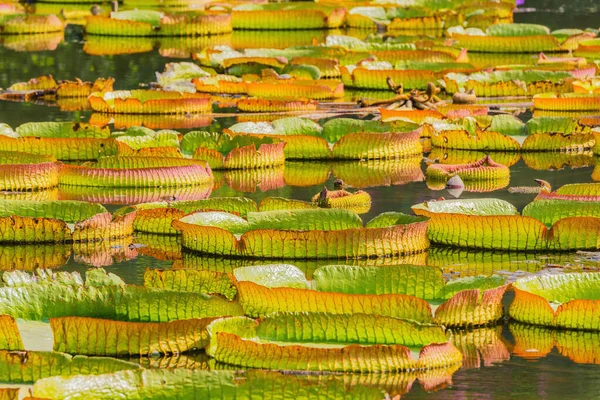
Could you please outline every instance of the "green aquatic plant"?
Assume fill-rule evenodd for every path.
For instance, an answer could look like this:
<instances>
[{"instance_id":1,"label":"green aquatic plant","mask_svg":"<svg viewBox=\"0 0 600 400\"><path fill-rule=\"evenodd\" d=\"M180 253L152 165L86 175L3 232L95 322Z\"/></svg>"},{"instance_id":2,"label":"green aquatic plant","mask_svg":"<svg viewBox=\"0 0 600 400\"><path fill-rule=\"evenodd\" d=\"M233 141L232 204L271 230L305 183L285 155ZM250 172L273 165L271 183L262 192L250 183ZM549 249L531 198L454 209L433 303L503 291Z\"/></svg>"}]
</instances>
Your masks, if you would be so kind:
<instances>
[{"instance_id":1,"label":"green aquatic plant","mask_svg":"<svg viewBox=\"0 0 600 400\"><path fill-rule=\"evenodd\" d=\"M435 322L443 325L456 327L485 325L499 320L503 314L502 299L505 289L505 279L499 276L457 279L446 284L439 269L405 265L390 266L385 268L332 265L317 268L313 273L314 281L307 281L300 270L290 265L269 265L240 268L233 271L240 302L247 316L260 317L275 312L299 312L304 311L343 314L358 312L401 318L413 319L422 322Z\"/></svg>"},{"instance_id":2,"label":"green aquatic plant","mask_svg":"<svg viewBox=\"0 0 600 400\"><path fill-rule=\"evenodd\" d=\"M454 346L447 342L439 327L418 324L414 322L382 317L372 317L358 313L351 315L329 315L325 313L281 313L263 317L257 321L246 317L236 317L217 320L208 327L211 337L207 352L217 360L243 366L273 369L308 370L317 371L378 372L433 368L442 368L461 363L463 357ZM418 360L413 358L409 349L405 344L420 348ZM346 333L336 327L355 326L359 334ZM305 329L293 329L301 324Z\"/></svg>"},{"instance_id":3,"label":"green aquatic plant","mask_svg":"<svg viewBox=\"0 0 600 400\"><path fill-rule=\"evenodd\" d=\"M545 25L513 23L507 24L490 25L485 31L475 28L465 29L459 26L450 28L447 33L456 41L456 46L475 52L509 53L565 52L577 48L578 43L594 37L594 33L578 30L570 31L560 30L552 33Z\"/></svg>"},{"instance_id":4,"label":"green aquatic plant","mask_svg":"<svg viewBox=\"0 0 600 400\"><path fill-rule=\"evenodd\" d=\"M43 320L70 316L77 317L89 317L132 322L166 322L185 319L191 319L231 315L242 315L242 310L238 303L218 297L213 297L200 293L186 293L127 285L119 278L109 280L104 270L93 270L86 274L86 281L82 280L79 274L50 274L46 279L34 280L29 274L25 274L25 280L20 282L13 281L9 283L5 277L17 274L24 276L15 272L5 272L3 278L6 284L0 288L0 313L28 320Z\"/></svg>"},{"instance_id":5,"label":"green aquatic plant","mask_svg":"<svg viewBox=\"0 0 600 400\"><path fill-rule=\"evenodd\" d=\"M131 235L133 231L133 221L135 217L135 212L125 212L119 215L112 215L100 204L75 201L38 201L16 200L0 200L0 226L2 226L0 241L4 243L69 242L95 241Z\"/></svg>"},{"instance_id":6,"label":"green aquatic plant","mask_svg":"<svg viewBox=\"0 0 600 400\"><path fill-rule=\"evenodd\" d=\"M43 156L50 156L59 160L72 161L94 160L103 155L115 155L117 151L117 146L114 140L110 136L110 129L102 128L87 123L61 122L33 122L21 125L14 131L8 128L3 130L0 136L0 150L4 151L21 152Z\"/></svg>"},{"instance_id":7,"label":"green aquatic plant","mask_svg":"<svg viewBox=\"0 0 600 400\"><path fill-rule=\"evenodd\" d=\"M467 117L460 121L451 122L441 121L430 121L432 146L445 149L495 151L550 152L574 153L592 150L596 141L592 129L581 124L578 119L555 117L534 117L526 124L511 116L505 115L490 117Z\"/></svg>"},{"instance_id":8,"label":"green aquatic plant","mask_svg":"<svg viewBox=\"0 0 600 400\"><path fill-rule=\"evenodd\" d=\"M209 96L203 94L145 90L119 90L121 91L103 92L96 92L91 94L88 99L91 108L95 111L110 114L174 114L197 113L206 113L212 111L212 102Z\"/></svg>"},{"instance_id":9,"label":"green aquatic plant","mask_svg":"<svg viewBox=\"0 0 600 400\"><path fill-rule=\"evenodd\" d=\"M599 148L600 120L592 114L598 110L598 30L550 29L542 25L513 23L514 0L378 0L371 3L214 3L197 12L192 0L148 0L125 0L122 9L28 5L0 5L0 35L3 46L17 51L55 50L74 59L71 27L61 47L64 24L85 23L83 52L104 58L83 68L93 72L117 63L133 76L141 71L137 54L156 50L161 57L189 60L170 63L137 89L122 80L114 89L112 79L57 81L50 74L14 84L0 94L0 100L21 102L10 107L58 105L61 112L78 110L77 122L30 122L15 128L0 123L0 379L7 384L29 385L34 398L263 398L370 399L399 398L418 378L425 393L448 387L454 372L504 362L513 355L534 360L555 350L578 363L597 363L597 273L580 270L596 264L600 227L600 184L572 183L553 191L546 180L524 187L528 167L550 182L564 181L563 168L590 167L573 174L573 182L585 182ZM431 201L440 194L420 190L426 188L489 192L514 184L507 201L488 197ZM40 53L5 63L26 72L65 68L62 61ZM505 291L516 293L508 311L514 341L506 339ZM79 274L82 266L111 267L112 274L96 267ZM416 215L398 213L408 202ZM7 389L0 396L14 398L18 393ZM534 115L522 114L533 103ZM158 69L147 60L146 72ZM61 11L59 16L33 15ZM596 167L590 179L600 179Z\"/></svg>"},{"instance_id":10,"label":"green aquatic plant","mask_svg":"<svg viewBox=\"0 0 600 400\"><path fill-rule=\"evenodd\" d=\"M192 214L173 222L173 227L182 233L182 247L202 253L225 256L256 258L351 258L370 256L368 257L416 253L424 250L430 245L425 237L426 219L396 214L396 218L375 226L372 221L363 226L362 220L354 212L338 209L301 210L281 210L251 213L247 214L247 220L239 218L232 222L234 216L223 213L211 213L220 216L218 226L203 218L202 212Z\"/></svg>"},{"instance_id":11,"label":"green aquatic plant","mask_svg":"<svg viewBox=\"0 0 600 400\"><path fill-rule=\"evenodd\" d=\"M231 135L227 133L221 134L208 132L192 131L183 136L181 146L183 151L193 154L193 158L207 161L212 169L238 169L271 167L283 164L285 160L284 151L285 143L278 138L262 137L257 137L249 135Z\"/></svg>"},{"instance_id":12,"label":"green aquatic plant","mask_svg":"<svg viewBox=\"0 0 600 400\"><path fill-rule=\"evenodd\" d=\"M351 160L356 159L394 159L408 157L422 153L422 147L419 139L421 132L418 125L410 122L401 122L394 124L390 124L374 121L345 118L335 118L324 123L322 127L309 120L298 118L288 118L268 123L263 122L255 123L242 123L231 126L229 130L239 133L247 133L261 137L273 137L286 143L284 151L286 159L296 159L300 160L321 159Z\"/></svg>"},{"instance_id":13,"label":"green aquatic plant","mask_svg":"<svg viewBox=\"0 0 600 400\"><path fill-rule=\"evenodd\" d=\"M232 32L231 19L231 14L219 12L211 12L179 13L169 14L154 10L135 10L111 12L110 16L94 15L86 17L85 32L90 35L123 36L133 36L138 37L149 36L153 37L160 36L192 36L225 34Z\"/></svg>"},{"instance_id":14,"label":"green aquatic plant","mask_svg":"<svg viewBox=\"0 0 600 400\"><path fill-rule=\"evenodd\" d=\"M515 207L505 201L498 199L474 199L472 200L445 200L421 203L413 206L413 211L418 215L429 217L428 236L433 243L465 248L537 251L541 250L556 251L567 251L577 249L597 249L600 245L598 234L599 218L593 215L559 218L551 227L547 227L543 222L526 214L530 211L535 214L534 207L529 208L523 215L519 215ZM542 213L538 216L548 223L548 218ZM561 214L560 208L554 208Z\"/></svg>"},{"instance_id":15,"label":"green aquatic plant","mask_svg":"<svg viewBox=\"0 0 600 400\"><path fill-rule=\"evenodd\" d=\"M538 325L544 325L572 329L599 330L596 307L597 299L598 274L593 272L538 276L531 276L517 280L513 285L515 293L515 298L509 309L509 315L516 320L521 322Z\"/></svg>"},{"instance_id":16,"label":"green aquatic plant","mask_svg":"<svg viewBox=\"0 0 600 400\"><path fill-rule=\"evenodd\" d=\"M0 34L17 35L28 35L46 33L61 32L65 29L65 25L62 20L55 15L38 15L16 14L3 14L0 18Z\"/></svg>"},{"instance_id":17,"label":"green aquatic plant","mask_svg":"<svg viewBox=\"0 0 600 400\"><path fill-rule=\"evenodd\" d=\"M210 184L214 181L212 171L205 161L171 157L141 157L112 156L99 158L97 163L80 165L64 165L59 175L59 184L64 186L132 188L173 187L198 186Z\"/></svg>"}]
</instances>

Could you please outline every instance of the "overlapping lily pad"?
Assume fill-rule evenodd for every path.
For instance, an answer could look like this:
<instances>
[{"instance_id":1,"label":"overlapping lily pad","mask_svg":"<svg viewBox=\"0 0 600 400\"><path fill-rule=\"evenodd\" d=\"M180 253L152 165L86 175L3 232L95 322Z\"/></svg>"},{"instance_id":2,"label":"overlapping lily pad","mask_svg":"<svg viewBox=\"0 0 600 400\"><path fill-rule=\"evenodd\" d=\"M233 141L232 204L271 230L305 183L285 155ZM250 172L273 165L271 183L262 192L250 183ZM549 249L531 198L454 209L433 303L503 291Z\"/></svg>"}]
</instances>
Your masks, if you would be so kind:
<instances>
[{"instance_id":1,"label":"overlapping lily pad","mask_svg":"<svg viewBox=\"0 0 600 400\"><path fill-rule=\"evenodd\" d=\"M0 203L0 222L2 226L0 242L5 243L14 243L92 241L125 236L133 233L134 212L128 212L117 215L111 215L101 204L73 201L46 201L4 200Z\"/></svg>"},{"instance_id":2,"label":"overlapping lily pad","mask_svg":"<svg viewBox=\"0 0 600 400\"><path fill-rule=\"evenodd\" d=\"M285 143L276 138L266 137L262 138L248 135L240 135L220 134L196 131L186 134L182 141L182 150L193 153L193 158L207 161L212 169L240 169L270 167L281 165L285 162L284 150Z\"/></svg>"},{"instance_id":3,"label":"overlapping lily pad","mask_svg":"<svg viewBox=\"0 0 600 400\"><path fill-rule=\"evenodd\" d=\"M61 165L56 159L50 156L33 155L24 153L0 151L0 190L21 191L36 190L50 188L58 185L58 176Z\"/></svg>"},{"instance_id":4,"label":"overlapping lily pad","mask_svg":"<svg viewBox=\"0 0 600 400\"><path fill-rule=\"evenodd\" d=\"M8 128L0 133L0 150L5 151L20 152L53 157L59 160L71 161L82 160L94 160L103 155L114 155L117 151L116 143L110 136L110 131L105 128L100 128L86 123L60 122L35 122L22 124L14 130Z\"/></svg>"},{"instance_id":5,"label":"overlapping lily pad","mask_svg":"<svg viewBox=\"0 0 600 400\"><path fill-rule=\"evenodd\" d=\"M331 315L320 313L284 313L264 317L257 321L245 317L217 320L208 327L211 337L207 352L220 361L250 367L296 370L378 372L447 367L462 362L462 356L454 346L444 341L443 333L434 334L436 327L427 332L427 327L421 328L418 324L386 317L372 318L365 314L341 315ZM336 327L356 326L358 330L365 329L365 334L347 335ZM414 359L405 343L421 347L418 359ZM405 335L389 336L394 331L406 331L407 336L412 336L410 342L406 343ZM293 326L304 325L304 330L293 330ZM334 345L326 346L328 342L334 342ZM423 337L417 337L416 331L420 333ZM376 326L373 331L367 326ZM416 334L409 334L414 329ZM443 343L435 343L439 339Z\"/></svg>"},{"instance_id":6,"label":"overlapping lily pad","mask_svg":"<svg viewBox=\"0 0 600 400\"><path fill-rule=\"evenodd\" d=\"M293 210L305 210L310 209L315 210L320 207L350 210L354 212L366 212L370 205L371 199L367 192L360 191L353 193L343 190L334 190L319 203L319 193L310 202L276 197L266 197L258 204L247 198L214 197L209 199L194 201L183 201L161 202L140 204L134 207L137 211L136 218L134 222L134 230L142 232L164 234L176 234L179 232L172 225L173 221L180 219L191 213L205 211L221 211L247 217L248 213L260 211Z\"/></svg>"},{"instance_id":7,"label":"overlapping lily pad","mask_svg":"<svg viewBox=\"0 0 600 400\"><path fill-rule=\"evenodd\" d=\"M533 276L521 279L514 283L515 298L509 309L509 316L521 322L539 325L555 326L560 328L594 330L600 329L597 316L597 299L596 295L599 275L592 272L590 273L577 273L554 275Z\"/></svg>"},{"instance_id":8,"label":"overlapping lily pad","mask_svg":"<svg viewBox=\"0 0 600 400\"><path fill-rule=\"evenodd\" d=\"M247 315L259 317L275 312L297 312L304 311L343 314L357 312L411 319L424 322L434 321L445 326L473 326L491 324L502 317L503 311L501 300L505 290L504 278L497 276L460 279L445 283L440 270L436 268L429 268L407 265L390 266L385 268L336 265L325 266L313 271L314 281L307 281L302 272L291 265L268 265L241 268L234 271L240 301Z\"/></svg>"},{"instance_id":9,"label":"overlapping lily pad","mask_svg":"<svg viewBox=\"0 0 600 400\"><path fill-rule=\"evenodd\" d=\"M64 23L55 15L44 15L11 14L7 15L3 15L0 19L0 34L21 35L27 35L57 32L62 32L65 27Z\"/></svg>"},{"instance_id":10,"label":"overlapping lily pad","mask_svg":"<svg viewBox=\"0 0 600 400\"><path fill-rule=\"evenodd\" d=\"M592 149L596 141L591 127L586 128L575 119L566 117L536 117L524 124L510 116L497 116L492 118L476 117L469 117L454 123L442 121L438 122L431 121L431 140L433 146L447 149L491 151L515 151L532 152L551 151L567 153L581 152Z\"/></svg>"},{"instance_id":11,"label":"overlapping lily pad","mask_svg":"<svg viewBox=\"0 0 600 400\"><path fill-rule=\"evenodd\" d=\"M85 32L91 35L124 36L185 36L214 35L228 33L232 31L230 14L218 12L204 12L168 14L154 10L134 10L112 12L110 17L93 15L86 17Z\"/></svg>"},{"instance_id":12,"label":"overlapping lily pad","mask_svg":"<svg viewBox=\"0 0 600 400\"><path fill-rule=\"evenodd\" d=\"M179 158L141 157L114 156L99 158L97 163L86 165L64 165L59 176L59 184L67 186L126 188L179 187L204 185L212 183L214 179L210 168L204 161Z\"/></svg>"},{"instance_id":13,"label":"overlapping lily pad","mask_svg":"<svg viewBox=\"0 0 600 400\"><path fill-rule=\"evenodd\" d=\"M30 79L28 82L21 82L11 85L4 94L4 96L10 96L11 99L22 94L25 99L36 98L71 98L86 97L95 92L113 91L114 78L100 78L92 82L84 82L79 79L72 81L66 80L56 81L51 74Z\"/></svg>"},{"instance_id":14,"label":"overlapping lily pad","mask_svg":"<svg viewBox=\"0 0 600 400\"><path fill-rule=\"evenodd\" d=\"M232 11L232 25L234 30L295 30L310 29L337 28L341 26L345 20L346 12L345 8L327 5L319 7L312 7L304 5L286 5L272 4L258 5L248 4L235 7Z\"/></svg>"},{"instance_id":15,"label":"overlapping lily pad","mask_svg":"<svg viewBox=\"0 0 600 400\"><path fill-rule=\"evenodd\" d=\"M565 251L577 249L598 249L600 245L598 233L600 218L593 216L570 217L560 219L549 228L541 221L526 215L519 215L515 207L505 201L497 199L475 199L471 200L447 200L422 203L411 207L416 214L429 217L428 236L433 243L459 247L485 249L534 251L538 250Z\"/></svg>"},{"instance_id":16,"label":"overlapping lily pad","mask_svg":"<svg viewBox=\"0 0 600 400\"><path fill-rule=\"evenodd\" d=\"M413 156L422 152L422 147L419 140L421 131L416 124L406 122L396 125L377 122L345 118L338 118L325 122L322 127L310 120L299 118L285 118L269 123L263 122L253 123L249 122L237 124L229 128L234 132L243 132L264 137L272 136L285 142L286 146L284 150L286 159L367 159L394 159Z\"/></svg>"},{"instance_id":17,"label":"overlapping lily pad","mask_svg":"<svg viewBox=\"0 0 600 400\"><path fill-rule=\"evenodd\" d=\"M456 40L456 45L477 52L508 53L532 53L546 51L566 51L576 49L578 43L589 39L595 35L581 31L564 36L560 31L552 32L545 26L532 24L499 24L489 26L485 32L471 28L465 30L459 27L450 29L450 37Z\"/></svg>"},{"instance_id":18,"label":"overlapping lily pad","mask_svg":"<svg viewBox=\"0 0 600 400\"><path fill-rule=\"evenodd\" d=\"M91 107L94 111L111 114L165 114L204 113L212 111L212 101L210 97L202 94L173 92L142 90L123 90L119 91L100 93L92 93L88 99Z\"/></svg>"},{"instance_id":19,"label":"overlapping lily pad","mask_svg":"<svg viewBox=\"0 0 600 400\"><path fill-rule=\"evenodd\" d=\"M384 256L421 252L429 247L425 232L427 224L426 219L397 213L379 216L363 226L362 220L355 214L349 211L337 209L271 211L267 212L249 213L246 220L229 213L215 212L205 212L193 213L172 223L173 227L182 233L182 246L201 253L231 257L268 258L298 258L309 259L332 258L348 258Z\"/></svg>"},{"instance_id":20,"label":"overlapping lily pad","mask_svg":"<svg viewBox=\"0 0 600 400\"><path fill-rule=\"evenodd\" d=\"M0 308L1 313L28 320L45 320L50 318L71 317L89 317L132 322L165 322L188 319L195 319L228 315L242 315L242 310L238 302L199 293L187 293L128 285L116 276L99 269L87 271L85 283L78 273L55 273L43 271L34 276L18 271L4 273L3 278L6 286L0 288L0 297L2 301Z\"/></svg>"}]
</instances>

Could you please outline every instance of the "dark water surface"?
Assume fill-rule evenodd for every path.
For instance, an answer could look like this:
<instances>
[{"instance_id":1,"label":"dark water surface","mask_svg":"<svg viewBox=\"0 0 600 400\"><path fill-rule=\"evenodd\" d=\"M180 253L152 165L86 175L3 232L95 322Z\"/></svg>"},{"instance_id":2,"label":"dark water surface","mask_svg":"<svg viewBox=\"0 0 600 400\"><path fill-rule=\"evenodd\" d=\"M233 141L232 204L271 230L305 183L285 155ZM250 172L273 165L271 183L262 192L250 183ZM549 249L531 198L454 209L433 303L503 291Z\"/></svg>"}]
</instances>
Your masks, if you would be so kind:
<instances>
[{"instance_id":1,"label":"dark water surface","mask_svg":"<svg viewBox=\"0 0 600 400\"><path fill-rule=\"evenodd\" d=\"M490 346L494 351L475 351L463 368L454 374L451 381L425 390L416 382L403 398L449 399L533 399L537 398L558 399L600 399L600 368L593 363L600 363L600 335L591 334L569 341L569 345L550 346L547 355L542 349L526 345L527 354L514 350L521 342L511 333L513 329L506 324ZM165 63L184 60L165 57L157 50L137 54L110 56L90 56L83 51L83 35L79 27L69 26L63 40L54 51L18 52L0 45L0 87L6 87L15 82L50 73L57 79L72 79L76 77L86 80L110 76L116 79L115 89L129 89L137 87L139 82L151 82L155 80L155 71L162 71ZM595 27L600 26L600 3L594 0L574 1L525 1L527 12L515 13L515 22L542 23L553 29ZM531 256L455 253L437 250L429 255L429 263L445 267L445 271L463 271L462 265L472 263L477 268L496 270L493 259L515 264L509 270L527 269L531 271L551 264L600 266L594 259L578 254L564 255L555 260L554 256L539 255ZM452 197L445 191L429 190L423 180L404 184L364 188L373 198L372 210L362 218L367 220L382 212L395 211L410 213L410 205L441 197ZM577 182L590 182L594 164L593 156L577 161L573 167L559 163L549 170L535 170L531 159L520 160L511 167L511 186L534 186L533 178L548 180L554 187ZM88 120L90 112L64 112L55 107L25 103L0 102L0 121L15 127L26 122ZM159 260L144 254L143 248L125 252L122 243L114 246L115 259L121 261L105 267L108 271L116 273L130 283L141 283L144 269L148 267L171 267L172 261ZM225 183L212 192L212 196L245 196L259 201L268 195L308 200L323 187L322 183L307 187L284 186L270 191L240 192ZM535 195L513 194L503 189L489 193L463 193L461 198L494 197L505 199L522 209ZM84 271L90 264L80 257L71 256L65 269ZM331 187L337 171L343 171L342 165L331 165L333 171L324 184ZM213 122L225 128L235 122L233 117ZM309 163L304 165L288 164L285 169L317 168ZM183 255L184 261L196 256ZM586 357L577 357L578 352L584 352ZM426 165L423 161L421 168L424 173ZM315 267L308 265L307 271Z\"/></svg>"}]
</instances>

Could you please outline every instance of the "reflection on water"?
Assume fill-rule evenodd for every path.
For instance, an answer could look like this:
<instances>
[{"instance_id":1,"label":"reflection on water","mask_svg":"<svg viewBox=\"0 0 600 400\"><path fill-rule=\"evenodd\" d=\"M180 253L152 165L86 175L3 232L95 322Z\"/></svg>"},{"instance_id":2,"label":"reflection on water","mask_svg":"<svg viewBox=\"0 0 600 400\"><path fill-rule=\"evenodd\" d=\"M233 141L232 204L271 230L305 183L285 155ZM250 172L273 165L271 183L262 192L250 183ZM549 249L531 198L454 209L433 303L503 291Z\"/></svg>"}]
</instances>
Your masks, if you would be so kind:
<instances>
[{"instance_id":1,"label":"reflection on water","mask_svg":"<svg viewBox=\"0 0 600 400\"><path fill-rule=\"evenodd\" d=\"M441 268L445 274L450 277L499 274L511 277L518 277L520 273L525 272L533 273L548 267L562 266L572 269L580 269L585 267L596 268L600 267L600 262L579 253L536 253L530 252L514 253L461 249L441 247L433 247L428 250L427 264Z\"/></svg>"}]
</instances>

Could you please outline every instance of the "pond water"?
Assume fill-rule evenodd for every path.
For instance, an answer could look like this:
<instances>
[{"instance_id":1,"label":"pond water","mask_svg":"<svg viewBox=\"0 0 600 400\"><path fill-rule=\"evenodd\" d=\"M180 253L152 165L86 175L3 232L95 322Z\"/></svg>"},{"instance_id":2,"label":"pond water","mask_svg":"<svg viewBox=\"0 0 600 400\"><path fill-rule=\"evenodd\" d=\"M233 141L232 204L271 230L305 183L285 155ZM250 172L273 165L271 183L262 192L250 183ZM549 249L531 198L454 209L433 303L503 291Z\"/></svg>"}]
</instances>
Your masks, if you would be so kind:
<instances>
[{"instance_id":1,"label":"pond water","mask_svg":"<svg viewBox=\"0 0 600 400\"><path fill-rule=\"evenodd\" d=\"M600 363L600 334L590 334L548 342L548 334L532 331L525 335L515 335L515 324L507 322L478 341L471 342L464 366L448 379L430 385L414 383L403 399L447 399L562 398L585 399L600 398L600 368L593 363ZM51 73L58 79L80 78L86 80L110 76L116 79L115 89L135 88L141 82L155 81L155 71L162 71L165 63L183 60L163 56L159 50L127 55L93 56L84 52L84 38L80 27L69 26L62 41L54 51L16 52L6 44L0 47L0 88L40 75ZM311 173L322 177L303 187L280 184L271 190L244 191L235 176L224 176L221 186L212 190L212 196L245 196L258 201L270 195L308 200L325 186L331 187L336 177L342 177L351 187L362 188L372 196L372 210L362 218L367 220L382 212L397 211L408 213L413 204L442 197L451 198L449 192L429 190L421 175L427 166L422 162L419 170L384 166L379 179L365 187L365 178L361 174L357 179L350 171L357 165L300 163L287 163L283 175ZM523 270L532 272L548 266L573 268L600 267L597 256L577 253L557 256L549 254L523 255L470 252L457 252L447 249L431 249L427 263L443 267L445 273L470 275L482 271L508 273ZM129 248L127 243L118 243L101 257L87 254L71 255L62 269L83 271L91 265L105 266L106 270L117 274L129 283L142 284L145 268L169 268L173 263L173 259L158 259L148 255L148 238L138 237L133 239L140 247ZM593 156L555 160L543 160L543 154L523 159L518 156L511 168L510 186L535 186L533 179L544 179L556 188L568 183L591 182L595 164ZM520 12L515 14L515 22L542 23L553 29L598 27L600 8L597 1L540 1L525 1ZM72 112L62 111L57 107L27 103L0 102L0 121L14 127L30 121L87 121L92 114L88 111ZM462 193L461 198L491 197L505 199L521 209L534 198L534 194L511 193L505 188L487 193ZM235 118L227 117L213 120L210 129L219 129L236 123ZM193 260L195 255L183 254L183 262L210 262L205 260ZM525 120L532 116L525 108L520 116ZM265 176L254 179L259 182L269 178ZM316 265L306 265L306 270L312 270ZM106 205L113 212L118 206ZM371 168L363 165L361 170Z\"/></svg>"}]
</instances>

